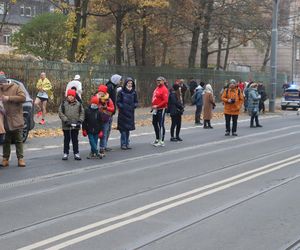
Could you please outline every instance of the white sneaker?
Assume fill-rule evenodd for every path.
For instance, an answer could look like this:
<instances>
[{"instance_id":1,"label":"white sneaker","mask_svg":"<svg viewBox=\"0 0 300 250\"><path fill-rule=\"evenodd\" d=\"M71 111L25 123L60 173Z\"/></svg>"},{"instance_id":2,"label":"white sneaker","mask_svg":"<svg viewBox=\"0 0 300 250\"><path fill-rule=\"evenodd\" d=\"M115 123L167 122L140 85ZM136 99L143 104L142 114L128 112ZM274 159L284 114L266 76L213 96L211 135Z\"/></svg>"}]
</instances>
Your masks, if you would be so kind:
<instances>
[{"instance_id":1,"label":"white sneaker","mask_svg":"<svg viewBox=\"0 0 300 250\"><path fill-rule=\"evenodd\" d=\"M157 146L155 145L159 143L159 140L156 139L152 144L152 145Z\"/></svg>"},{"instance_id":2,"label":"white sneaker","mask_svg":"<svg viewBox=\"0 0 300 250\"><path fill-rule=\"evenodd\" d=\"M64 154L62 158L62 160L68 160L68 154Z\"/></svg>"},{"instance_id":3,"label":"white sneaker","mask_svg":"<svg viewBox=\"0 0 300 250\"><path fill-rule=\"evenodd\" d=\"M75 160L81 160L81 158L79 154L75 154L74 157Z\"/></svg>"},{"instance_id":4,"label":"white sneaker","mask_svg":"<svg viewBox=\"0 0 300 250\"><path fill-rule=\"evenodd\" d=\"M164 141L161 141L159 142L160 146L164 147L165 145Z\"/></svg>"}]
</instances>

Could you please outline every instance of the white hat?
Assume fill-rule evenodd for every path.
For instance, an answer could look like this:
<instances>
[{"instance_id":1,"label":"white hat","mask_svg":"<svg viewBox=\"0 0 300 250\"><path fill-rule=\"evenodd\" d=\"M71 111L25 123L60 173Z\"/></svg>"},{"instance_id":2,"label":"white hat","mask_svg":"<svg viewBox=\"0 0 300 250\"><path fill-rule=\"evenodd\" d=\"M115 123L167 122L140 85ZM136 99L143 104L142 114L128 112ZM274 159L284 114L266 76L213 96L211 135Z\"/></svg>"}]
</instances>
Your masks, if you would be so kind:
<instances>
[{"instance_id":1,"label":"white hat","mask_svg":"<svg viewBox=\"0 0 300 250\"><path fill-rule=\"evenodd\" d=\"M74 80L79 80L80 79L80 75L76 74L78 75L75 75Z\"/></svg>"}]
</instances>

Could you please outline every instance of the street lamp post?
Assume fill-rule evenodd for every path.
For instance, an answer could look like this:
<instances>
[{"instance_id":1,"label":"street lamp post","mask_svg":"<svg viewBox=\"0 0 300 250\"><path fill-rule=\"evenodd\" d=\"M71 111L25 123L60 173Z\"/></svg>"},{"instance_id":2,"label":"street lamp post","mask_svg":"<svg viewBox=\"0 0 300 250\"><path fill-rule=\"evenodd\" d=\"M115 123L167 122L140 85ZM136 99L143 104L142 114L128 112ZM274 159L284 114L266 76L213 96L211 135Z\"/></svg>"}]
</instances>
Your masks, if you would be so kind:
<instances>
[{"instance_id":1,"label":"street lamp post","mask_svg":"<svg viewBox=\"0 0 300 250\"><path fill-rule=\"evenodd\" d=\"M271 87L270 85L271 91L271 95L269 101L269 111L271 112L275 112L276 91L277 77L277 53L278 33L278 25L277 21L278 17L278 11L279 1L281 0L273 0L273 5L272 26L272 30L271 57Z\"/></svg>"}]
</instances>

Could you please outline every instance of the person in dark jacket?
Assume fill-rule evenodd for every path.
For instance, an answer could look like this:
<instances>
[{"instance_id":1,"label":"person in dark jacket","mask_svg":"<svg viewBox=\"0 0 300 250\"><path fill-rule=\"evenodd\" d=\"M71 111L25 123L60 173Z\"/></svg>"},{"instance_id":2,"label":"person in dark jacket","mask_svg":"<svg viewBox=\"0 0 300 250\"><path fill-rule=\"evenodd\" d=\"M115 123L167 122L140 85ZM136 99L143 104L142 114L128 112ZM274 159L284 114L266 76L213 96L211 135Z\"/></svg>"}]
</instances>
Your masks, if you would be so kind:
<instances>
[{"instance_id":1,"label":"person in dark jacket","mask_svg":"<svg viewBox=\"0 0 300 250\"><path fill-rule=\"evenodd\" d=\"M190 94L191 98L195 92L195 88L196 89L198 85L196 81L193 79L191 79L188 85L189 85Z\"/></svg>"},{"instance_id":2,"label":"person in dark jacket","mask_svg":"<svg viewBox=\"0 0 300 250\"><path fill-rule=\"evenodd\" d=\"M91 147L91 151L88 157L87 158L89 159L102 158L98 153L98 138L100 138L103 136L102 127L102 121L101 114L98 107L99 103L99 98L96 96L92 96L90 103L90 106L85 109L85 117L84 121L82 125L82 134L84 137L88 136L89 142Z\"/></svg>"},{"instance_id":3,"label":"person in dark jacket","mask_svg":"<svg viewBox=\"0 0 300 250\"><path fill-rule=\"evenodd\" d=\"M200 85L196 88L195 97L195 103L196 107L195 116L195 125L204 125L201 122L201 116L203 104L203 89L205 85L205 83L204 82L200 82Z\"/></svg>"},{"instance_id":4,"label":"person in dark jacket","mask_svg":"<svg viewBox=\"0 0 300 250\"><path fill-rule=\"evenodd\" d=\"M118 117L117 129L120 131L121 137L120 139L121 143L121 149L126 150L131 148L129 144L130 140L129 141L130 131L135 130L135 108L137 108L138 104L137 94L135 90L135 84L133 79L131 78L127 78L122 89L122 90L119 91L117 98L117 106L119 110Z\"/></svg>"},{"instance_id":5,"label":"person in dark jacket","mask_svg":"<svg viewBox=\"0 0 300 250\"><path fill-rule=\"evenodd\" d=\"M265 112L265 105L264 103L268 98L265 87L263 84L264 83L258 83L258 85L257 89L258 93L261 97L261 99L259 101L259 112L261 112L261 110L264 114Z\"/></svg>"},{"instance_id":6,"label":"person in dark jacket","mask_svg":"<svg viewBox=\"0 0 300 250\"><path fill-rule=\"evenodd\" d=\"M118 86L121 82L122 78L122 76L117 74L115 74L111 76L110 81L109 80L106 84L107 88L107 92L109 95L109 96L113 103L114 107L116 107L117 94L117 90ZM109 120L109 125L106 140L108 141L110 134L113 121L113 116L116 112L116 109L115 109L112 115L112 117L110 121ZM106 151L111 151L111 148L106 147L105 150ZM106 143L107 145L107 142Z\"/></svg>"},{"instance_id":7,"label":"person in dark jacket","mask_svg":"<svg viewBox=\"0 0 300 250\"><path fill-rule=\"evenodd\" d=\"M179 137L181 127L182 115L184 111L184 108L181 99L181 94L179 91L180 85L175 83L171 89L170 88L168 103L168 108L170 113L171 119L171 126L170 130L171 136L170 141L182 141L182 138ZM176 137L174 137L174 131L176 127Z\"/></svg>"}]
</instances>

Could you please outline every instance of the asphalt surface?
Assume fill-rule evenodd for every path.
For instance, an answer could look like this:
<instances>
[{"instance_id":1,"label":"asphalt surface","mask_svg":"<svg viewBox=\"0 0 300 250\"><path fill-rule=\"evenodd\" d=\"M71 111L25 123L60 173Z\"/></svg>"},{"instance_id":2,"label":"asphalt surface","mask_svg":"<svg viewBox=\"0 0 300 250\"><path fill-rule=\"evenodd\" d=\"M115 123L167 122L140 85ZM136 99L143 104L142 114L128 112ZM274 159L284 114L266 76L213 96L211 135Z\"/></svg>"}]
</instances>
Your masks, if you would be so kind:
<instances>
[{"instance_id":1,"label":"asphalt surface","mask_svg":"<svg viewBox=\"0 0 300 250\"><path fill-rule=\"evenodd\" d=\"M115 130L109 143L113 150L103 159L75 161L72 157L67 162L61 161L62 138L32 139L26 143L26 168L17 168L14 155L9 168L0 168L0 249L180 249L271 249L297 249L300 236L300 216L298 192L300 187L299 152L300 117L294 111L261 116L262 128L249 128L249 119L246 115L239 118L238 137L224 137L224 120L213 120L214 129L205 130L190 123L183 124L182 136L183 142L169 142L169 133L167 133L166 146L155 148L151 144L154 138L153 129L149 127L138 128L131 137L132 150L122 151L119 147L119 135ZM87 138L81 138L80 150L83 158L88 155L89 149Z\"/></svg>"}]
</instances>

